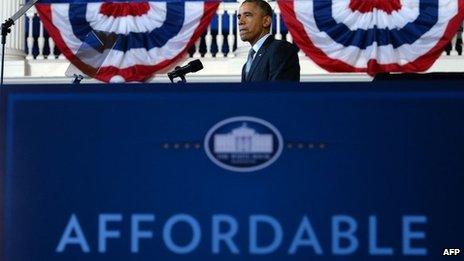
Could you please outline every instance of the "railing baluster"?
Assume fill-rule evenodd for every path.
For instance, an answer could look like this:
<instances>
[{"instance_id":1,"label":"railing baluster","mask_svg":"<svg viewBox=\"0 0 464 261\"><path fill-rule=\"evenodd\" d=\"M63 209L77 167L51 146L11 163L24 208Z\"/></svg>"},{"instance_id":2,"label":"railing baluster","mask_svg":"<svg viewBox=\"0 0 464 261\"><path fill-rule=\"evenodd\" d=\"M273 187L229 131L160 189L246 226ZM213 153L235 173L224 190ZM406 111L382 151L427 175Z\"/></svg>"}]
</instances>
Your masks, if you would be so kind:
<instances>
[{"instance_id":1,"label":"railing baluster","mask_svg":"<svg viewBox=\"0 0 464 261\"><path fill-rule=\"evenodd\" d=\"M48 56L47 55L47 59L51 60L55 60L56 58L54 51L55 49L55 43L51 36L49 36L48 40L50 52Z\"/></svg>"},{"instance_id":2,"label":"railing baluster","mask_svg":"<svg viewBox=\"0 0 464 261\"><path fill-rule=\"evenodd\" d=\"M44 48L45 44L44 31L44 27L42 21L39 20L40 28L38 41L39 55L38 54L37 59L41 60L44 59Z\"/></svg>"},{"instance_id":3,"label":"railing baluster","mask_svg":"<svg viewBox=\"0 0 464 261\"><path fill-rule=\"evenodd\" d=\"M457 36L455 46L455 48L457 55L462 56L463 54L463 28L462 25L457 34Z\"/></svg>"},{"instance_id":4,"label":"railing baluster","mask_svg":"<svg viewBox=\"0 0 464 261\"><path fill-rule=\"evenodd\" d=\"M25 38L23 37L25 34L25 23L26 17L24 16L22 17L16 21L16 23L18 27L18 38L16 41L17 46L19 47L18 49L24 52L25 52ZM18 5L15 9L16 12L19 8Z\"/></svg>"},{"instance_id":5,"label":"railing baluster","mask_svg":"<svg viewBox=\"0 0 464 261\"><path fill-rule=\"evenodd\" d=\"M457 47L457 43L458 35L456 34L451 41L451 50L450 55L453 56L457 56L458 54L456 47Z\"/></svg>"},{"instance_id":6,"label":"railing baluster","mask_svg":"<svg viewBox=\"0 0 464 261\"><path fill-rule=\"evenodd\" d=\"M218 49L218 51L216 54L216 58L223 58L224 56L223 50L224 38L222 30L222 20L224 12L224 10L222 5L221 3L220 9L219 9L217 14L218 16L218 33L216 37L216 41Z\"/></svg>"},{"instance_id":7,"label":"railing baluster","mask_svg":"<svg viewBox=\"0 0 464 261\"><path fill-rule=\"evenodd\" d=\"M207 58L211 58L212 56L211 50L212 42L211 25L209 25L207 31L207 33L205 37L206 48L206 52L204 57Z\"/></svg>"},{"instance_id":8,"label":"railing baluster","mask_svg":"<svg viewBox=\"0 0 464 261\"><path fill-rule=\"evenodd\" d=\"M26 14L28 25L28 34L26 40L27 38L27 54L26 59L31 60L33 59L33 47L34 43L33 32L33 23L35 15L35 8L31 8Z\"/></svg>"},{"instance_id":9,"label":"railing baluster","mask_svg":"<svg viewBox=\"0 0 464 261\"><path fill-rule=\"evenodd\" d=\"M235 43L233 28L234 30L234 25L233 20L235 12L234 10L229 10L231 9L227 10L226 11L229 17L229 33L227 37L228 42L228 46L229 50L227 56L228 57L235 57L234 50L233 51L234 41Z\"/></svg>"},{"instance_id":10,"label":"railing baluster","mask_svg":"<svg viewBox=\"0 0 464 261\"><path fill-rule=\"evenodd\" d=\"M195 53L193 55L194 58L199 58L201 57L200 48L201 37L196 41L195 46Z\"/></svg>"},{"instance_id":11,"label":"railing baluster","mask_svg":"<svg viewBox=\"0 0 464 261\"><path fill-rule=\"evenodd\" d=\"M286 35L286 40L291 43L293 43L293 39L289 31L288 31Z\"/></svg>"}]
</instances>

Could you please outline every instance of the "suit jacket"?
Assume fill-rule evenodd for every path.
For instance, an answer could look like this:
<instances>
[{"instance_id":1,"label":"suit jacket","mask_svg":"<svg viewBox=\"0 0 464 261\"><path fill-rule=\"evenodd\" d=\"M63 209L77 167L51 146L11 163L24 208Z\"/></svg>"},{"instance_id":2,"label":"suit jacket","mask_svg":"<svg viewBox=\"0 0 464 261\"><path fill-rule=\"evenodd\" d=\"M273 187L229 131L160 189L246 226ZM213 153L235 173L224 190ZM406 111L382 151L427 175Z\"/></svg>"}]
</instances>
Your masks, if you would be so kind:
<instances>
[{"instance_id":1,"label":"suit jacket","mask_svg":"<svg viewBox=\"0 0 464 261\"><path fill-rule=\"evenodd\" d=\"M248 76L245 71L246 63L242 69L242 82L254 82L277 81L300 81L300 68L298 56L298 49L292 44L285 41L275 39L271 36L269 36L255 55Z\"/></svg>"}]
</instances>

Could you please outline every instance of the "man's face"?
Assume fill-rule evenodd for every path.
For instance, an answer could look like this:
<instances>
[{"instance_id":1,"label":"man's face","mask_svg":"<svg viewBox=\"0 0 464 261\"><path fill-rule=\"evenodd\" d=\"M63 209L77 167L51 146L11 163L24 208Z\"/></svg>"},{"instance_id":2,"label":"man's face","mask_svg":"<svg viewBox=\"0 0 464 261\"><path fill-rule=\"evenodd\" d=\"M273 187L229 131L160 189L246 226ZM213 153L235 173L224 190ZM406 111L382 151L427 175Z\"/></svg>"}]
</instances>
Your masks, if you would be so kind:
<instances>
[{"instance_id":1,"label":"man's face","mask_svg":"<svg viewBox=\"0 0 464 261\"><path fill-rule=\"evenodd\" d=\"M253 45L263 36L269 32L271 21L271 17L264 15L264 12L255 4L246 2L241 5L239 9L237 19L238 17L239 31L240 37L242 41L248 42Z\"/></svg>"}]
</instances>

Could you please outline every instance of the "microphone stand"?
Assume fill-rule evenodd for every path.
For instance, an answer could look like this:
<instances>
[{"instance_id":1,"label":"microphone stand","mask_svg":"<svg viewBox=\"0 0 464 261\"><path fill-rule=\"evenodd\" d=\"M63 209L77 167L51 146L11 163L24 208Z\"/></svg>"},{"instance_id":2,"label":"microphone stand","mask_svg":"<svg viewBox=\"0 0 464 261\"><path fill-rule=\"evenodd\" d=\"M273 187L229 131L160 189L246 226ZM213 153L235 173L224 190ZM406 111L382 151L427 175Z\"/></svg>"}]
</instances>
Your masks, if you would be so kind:
<instances>
[{"instance_id":1,"label":"microphone stand","mask_svg":"<svg viewBox=\"0 0 464 261\"><path fill-rule=\"evenodd\" d=\"M0 84L0 88L3 89L4 73L5 52L6 38L7 34L12 31L11 30L10 27L14 24L13 20L9 19L8 18L1 26L1 43L2 47L1 60L1 69Z\"/></svg>"},{"instance_id":2,"label":"microphone stand","mask_svg":"<svg viewBox=\"0 0 464 261\"><path fill-rule=\"evenodd\" d=\"M1 43L2 47L1 60L0 86L0 92L3 92L4 70L5 51L6 39L7 35L11 32L11 28L14 24L14 22L24 15L38 0L31 0L28 2L10 18L6 20L5 21L1 26Z\"/></svg>"}]
</instances>

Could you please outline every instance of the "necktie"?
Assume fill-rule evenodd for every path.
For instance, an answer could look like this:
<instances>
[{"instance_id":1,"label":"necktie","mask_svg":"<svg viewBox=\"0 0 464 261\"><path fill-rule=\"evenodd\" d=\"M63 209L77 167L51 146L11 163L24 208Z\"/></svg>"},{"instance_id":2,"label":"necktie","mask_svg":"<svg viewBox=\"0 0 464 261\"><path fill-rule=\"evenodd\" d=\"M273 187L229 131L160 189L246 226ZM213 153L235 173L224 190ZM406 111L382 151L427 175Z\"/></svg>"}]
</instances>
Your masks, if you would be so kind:
<instances>
[{"instance_id":1,"label":"necktie","mask_svg":"<svg viewBox=\"0 0 464 261\"><path fill-rule=\"evenodd\" d=\"M253 57L255 53L255 50L252 48L251 48L248 55L248 59L246 65L246 73L247 77L250 70L253 60Z\"/></svg>"}]
</instances>

